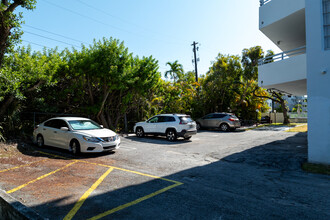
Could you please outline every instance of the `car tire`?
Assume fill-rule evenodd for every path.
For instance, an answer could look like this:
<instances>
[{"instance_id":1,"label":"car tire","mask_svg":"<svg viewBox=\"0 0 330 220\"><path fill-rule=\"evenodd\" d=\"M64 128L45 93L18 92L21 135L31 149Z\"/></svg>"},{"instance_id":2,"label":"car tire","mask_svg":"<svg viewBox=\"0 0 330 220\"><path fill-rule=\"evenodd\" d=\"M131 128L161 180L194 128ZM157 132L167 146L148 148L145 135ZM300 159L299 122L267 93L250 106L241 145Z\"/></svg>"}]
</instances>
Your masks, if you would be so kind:
<instances>
[{"instance_id":1,"label":"car tire","mask_svg":"<svg viewBox=\"0 0 330 220\"><path fill-rule=\"evenodd\" d=\"M177 139L177 135L175 130L173 129L168 129L166 132L166 138L168 141L172 141L171 142L176 140Z\"/></svg>"},{"instance_id":2,"label":"car tire","mask_svg":"<svg viewBox=\"0 0 330 220\"><path fill-rule=\"evenodd\" d=\"M229 127L226 123L222 123L220 126L220 130L226 132L227 130L228 132L230 128Z\"/></svg>"},{"instance_id":3,"label":"car tire","mask_svg":"<svg viewBox=\"0 0 330 220\"><path fill-rule=\"evenodd\" d=\"M80 152L80 145L78 141L77 140L73 140L71 143L70 148L71 153L74 155L78 155Z\"/></svg>"},{"instance_id":4,"label":"car tire","mask_svg":"<svg viewBox=\"0 0 330 220\"><path fill-rule=\"evenodd\" d=\"M44 146L44 139L42 135L40 133L37 137L36 143L39 148L40 146L40 148Z\"/></svg>"},{"instance_id":5,"label":"car tire","mask_svg":"<svg viewBox=\"0 0 330 220\"><path fill-rule=\"evenodd\" d=\"M139 137L144 137L145 136L144 131L142 127L138 127L137 129L136 127L136 136Z\"/></svg>"},{"instance_id":6,"label":"car tire","mask_svg":"<svg viewBox=\"0 0 330 220\"><path fill-rule=\"evenodd\" d=\"M197 130L201 130L202 128L200 123L196 123L196 128Z\"/></svg>"}]
</instances>

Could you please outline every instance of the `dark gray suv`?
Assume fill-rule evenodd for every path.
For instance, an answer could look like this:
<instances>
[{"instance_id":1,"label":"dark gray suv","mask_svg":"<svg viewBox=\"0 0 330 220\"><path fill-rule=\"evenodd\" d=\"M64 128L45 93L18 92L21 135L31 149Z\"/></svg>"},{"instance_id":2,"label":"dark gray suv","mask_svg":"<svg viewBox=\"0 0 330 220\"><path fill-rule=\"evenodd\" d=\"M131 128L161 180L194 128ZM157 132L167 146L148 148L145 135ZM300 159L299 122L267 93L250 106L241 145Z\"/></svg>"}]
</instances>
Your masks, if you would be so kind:
<instances>
[{"instance_id":1,"label":"dark gray suv","mask_svg":"<svg viewBox=\"0 0 330 220\"><path fill-rule=\"evenodd\" d=\"M239 120L234 114L230 113L211 113L203 117L196 120L197 129L206 128L218 128L222 131L236 130L234 129L241 127L240 121Z\"/></svg>"}]
</instances>

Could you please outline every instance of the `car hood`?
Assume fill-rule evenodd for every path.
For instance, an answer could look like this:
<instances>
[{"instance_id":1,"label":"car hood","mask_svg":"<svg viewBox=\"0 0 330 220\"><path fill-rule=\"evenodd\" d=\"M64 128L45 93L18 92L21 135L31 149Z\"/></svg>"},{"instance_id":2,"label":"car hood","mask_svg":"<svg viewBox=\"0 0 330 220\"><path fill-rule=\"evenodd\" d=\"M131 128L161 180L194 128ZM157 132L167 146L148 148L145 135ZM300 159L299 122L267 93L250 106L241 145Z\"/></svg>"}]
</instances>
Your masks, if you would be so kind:
<instances>
[{"instance_id":1,"label":"car hood","mask_svg":"<svg viewBox=\"0 0 330 220\"><path fill-rule=\"evenodd\" d=\"M136 125L142 125L148 123L145 121L140 121L142 122L137 122Z\"/></svg>"},{"instance_id":2,"label":"car hood","mask_svg":"<svg viewBox=\"0 0 330 220\"><path fill-rule=\"evenodd\" d=\"M105 129L105 128L103 129L86 130L81 130L73 131L76 133L82 135L97 137L106 137L115 136L116 134L116 133L109 129Z\"/></svg>"}]
</instances>

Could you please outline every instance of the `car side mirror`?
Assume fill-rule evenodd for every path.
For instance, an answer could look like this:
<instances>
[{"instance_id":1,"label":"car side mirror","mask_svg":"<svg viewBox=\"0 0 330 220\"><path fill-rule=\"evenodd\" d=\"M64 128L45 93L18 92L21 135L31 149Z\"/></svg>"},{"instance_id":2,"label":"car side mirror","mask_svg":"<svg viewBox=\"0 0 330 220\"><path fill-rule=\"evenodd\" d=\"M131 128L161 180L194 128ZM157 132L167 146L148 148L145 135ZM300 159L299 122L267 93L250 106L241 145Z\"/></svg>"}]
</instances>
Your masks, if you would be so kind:
<instances>
[{"instance_id":1,"label":"car side mirror","mask_svg":"<svg viewBox=\"0 0 330 220\"><path fill-rule=\"evenodd\" d=\"M61 127L60 130L65 131L69 131L69 128L67 127Z\"/></svg>"}]
</instances>

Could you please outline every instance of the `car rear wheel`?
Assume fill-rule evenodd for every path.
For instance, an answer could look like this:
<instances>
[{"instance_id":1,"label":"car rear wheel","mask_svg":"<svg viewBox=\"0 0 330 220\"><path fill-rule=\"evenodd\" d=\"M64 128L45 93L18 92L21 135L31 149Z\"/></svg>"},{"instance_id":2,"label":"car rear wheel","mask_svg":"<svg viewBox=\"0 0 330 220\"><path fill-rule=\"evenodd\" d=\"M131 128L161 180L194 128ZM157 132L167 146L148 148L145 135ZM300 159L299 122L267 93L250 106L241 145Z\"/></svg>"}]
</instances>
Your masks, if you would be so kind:
<instances>
[{"instance_id":1,"label":"car rear wheel","mask_svg":"<svg viewBox=\"0 0 330 220\"><path fill-rule=\"evenodd\" d=\"M168 141L175 141L177 138L176 132L172 129L169 129L166 133L166 137Z\"/></svg>"},{"instance_id":2,"label":"car rear wheel","mask_svg":"<svg viewBox=\"0 0 330 220\"><path fill-rule=\"evenodd\" d=\"M38 147L43 147L44 145L44 141L43 136L39 134L37 137L37 141L36 142Z\"/></svg>"},{"instance_id":3,"label":"car rear wheel","mask_svg":"<svg viewBox=\"0 0 330 220\"><path fill-rule=\"evenodd\" d=\"M229 126L226 124L224 123L220 125L220 130L222 131L226 131L224 132L229 131Z\"/></svg>"},{"instance_id":4,"label":"car rear wheel","mask_svg":"<svg viewBox=\"0 0 330 220\"><path fill-rule=\"evenodd\" d=\"M197 123L196 125L196 129L198 130L202 130L200 129L202 128L200 123Z\"/></svg>"},{"instance_id":5,"label":"car rear wheel","mask_svg":"<svg viewBox=\"0 0 330 220\"><path fill-rule=\"evenodd\" d=\"M76 155L80 153L80 144L77 142L79 141L73 140L71 144L71 145L70 149L73 155Z\"/></svg>"},{"instance_id":6,"label":"car rear wheel","mask_svg":"<svg viewBox=\"0 0 330 220\"><path fill-rule=\"evenodd\" d=\"M143 128L140 127L136 129L136 136L139 137L144 137L144 132Z\"/></svg>"}]
</instances>

